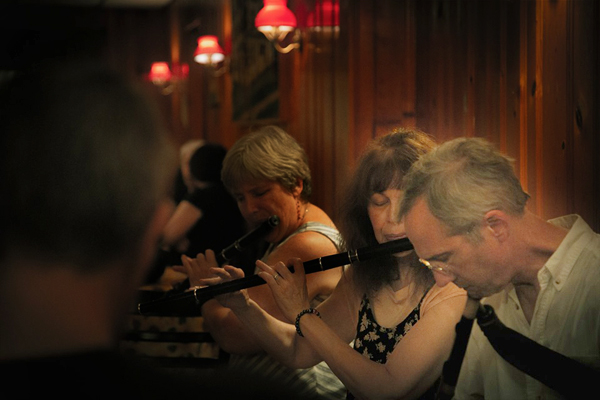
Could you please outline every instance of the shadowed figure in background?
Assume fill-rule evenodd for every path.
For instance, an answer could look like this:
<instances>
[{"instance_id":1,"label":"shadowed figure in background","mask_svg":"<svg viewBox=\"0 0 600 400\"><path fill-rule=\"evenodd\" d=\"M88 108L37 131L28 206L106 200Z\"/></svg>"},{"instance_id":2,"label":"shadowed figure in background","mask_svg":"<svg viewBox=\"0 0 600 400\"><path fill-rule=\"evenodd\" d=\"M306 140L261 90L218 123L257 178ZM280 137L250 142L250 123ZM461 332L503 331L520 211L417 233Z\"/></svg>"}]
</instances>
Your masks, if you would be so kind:
<instances>
[{"instance_id":1,"label":"shadowed figure in background","mask_svg":"<svg viewBox=\"0 0 600 400\"><path fill-rule=\"evenodd\" d=\"M133 307L138 288L151 264L161 232L172 211L168 199L175 172L175 158L155 109L135 86L95 63L70 61L56 65L40 64L19 72L16 78L2 86L0 98L0 317L0 365L3 375L3 393L12 393L12 398L39 398L57 396L68 398L137 398L154 399L196 397L205 399L228 398L282 398L276 383L257 380L249 376L236 378L237 386L224 381L221 374L191 380L177 377L122 355L116 349L128 313Z\"/></svg>"},{"instance_id":2,"label":"shadowed figure in background","mask_svg":"<svg viewBox=\"0 0 600 400\"><path fill-rule=\"evenodd\" d=\"M193 191L193 185L191 181L191 175L189 165L190 160L195 151L206 142L201 139L193 139L184 143L179 150L179 165L173 191L173 199L175 206L185 197L185 195Z\"/></svg>"},{"instance_id":3,"label":"shadowed figure in background","mask_svg":"<svg viewBox=\"0 0 600 400\"><path fill-rule=\"evenodd\" d=\"M162 234L159 252L153 276L159 276L164 270L161 281L173 283L178 279L183 280L186 276L179 276L170 270L164 271L165 267L182 264L181 256L195 257L198 253L203 253L208 249L219 251L225 248L245 234L246 230L246 225L234 199L226 189L221 180L221 172L223 160L228 150L219 144L203 142L199 144L188 159L188 171L184 173L186 184L188 191L177 205L172 216L167 223ZM232 261L239 265L253 264L253 260L246 258L246 254L242 252Z\"/></svg>"},{"instance_id":4,"label":"shadowed figure in background","mask_svg":"<svg viewBox=\"0 0 600 400\"><path fill-rule=\"evenodd\" d=\"M186 195L178 205L173 215L165 227L162 238L162 245L183 254L193 257L207 249L224 249L245 233L245 224L234 199L227 191L221 181L220 177L223 160L227 151L223 146L212 143L207 143L202 145L194 152L189 161L190 176L193 190Z\"/></svg>"}]
</instances>

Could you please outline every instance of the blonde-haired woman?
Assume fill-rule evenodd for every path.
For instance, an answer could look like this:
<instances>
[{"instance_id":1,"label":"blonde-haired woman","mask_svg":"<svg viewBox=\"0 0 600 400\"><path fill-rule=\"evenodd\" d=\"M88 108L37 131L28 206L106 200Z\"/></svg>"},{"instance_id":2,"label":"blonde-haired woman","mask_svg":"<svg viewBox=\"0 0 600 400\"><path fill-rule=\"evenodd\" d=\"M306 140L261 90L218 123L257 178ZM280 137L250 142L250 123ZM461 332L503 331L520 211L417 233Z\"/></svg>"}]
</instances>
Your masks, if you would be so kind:
<instances>
[{"instance_id":1,"label":"blonde-haired woman","mask_svg":"<svg viewBox=\"0 0 600 400\"><path fill-rule=\"evenodd\" d=\"M306 153L294 138L277 126L266 126L239 139L227 153L223 163L222 181L236 200L241 213L251 228L260 224L272 215L279 216L279 223L266 239L269 245L261 259L269 265L281 261L285 262L291 257L298 257L305 261L341 252L341 239L339 233L331 219L324 211L309 201L312 190L311 176ZM345 397L345 388L324 362L307 369L291 369L280 364L264 352L262 346L231 310L222 306L215 300L211 300L202 305L202 314L211 334L222 349L231 354L230 367L250 370L255 373L262 373L288 385L293 392L326 399L340 399ZM341 271L336 269L313 274L307 278L308 297L315 307L332 293L340 278ZM205 275L208 268L216 266L213 252L209 250L196 258L183 260L192 285ZM267 286L263 285L248 290L248 295L277 320L285 320Z\"/></svg>"}]
</instances>

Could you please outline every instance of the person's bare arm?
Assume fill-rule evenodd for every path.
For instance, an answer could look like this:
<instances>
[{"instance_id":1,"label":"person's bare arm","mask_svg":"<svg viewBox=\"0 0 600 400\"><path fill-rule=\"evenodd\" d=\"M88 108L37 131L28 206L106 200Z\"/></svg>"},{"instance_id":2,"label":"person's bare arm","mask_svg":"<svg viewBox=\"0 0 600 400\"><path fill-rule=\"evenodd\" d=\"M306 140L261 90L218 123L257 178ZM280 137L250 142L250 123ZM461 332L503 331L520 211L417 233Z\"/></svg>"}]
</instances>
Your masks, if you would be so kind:
<instances>
[{"instance_id":1,"label":"person's bare arm","mask_svg":"<svg viewBox=\"0 0 600 400\"><path fill-rule=\"evenodd\" d=\"M440 374L443 363L447 358L453 344L454 329L463 312L466 296L464 291L433 288L422 305L421 318L396 345L384 365L373 361L351 348L348 344L356 332L360 295L352 285L342 285L346 280L344 276L330 298L319 307L320 317L311 312L300 317L299 326L304 337L293 337L295 328L278 326L257 316L256 309L247 312L243 306L232 308L246 324L252 327L255 335L269 354L284 363L296 367L305 367L315 360L325 360L336 376L358 397L383 399L414 398L419 396L433 384ZM262 263L258 264L261 269L260 275L267 283L287 320L294 320L300 311L308 307L307 297L300 284L304 278L303 264L296 259L293 274L282 262L271 266ZM343 296L352 300L354 307L342 307L337 294L349 289L354 291ZM278 337L274 329L287 329L286 334L283 338ZM326 306L330 301L337 306L330 309Z\"/></svg>"},{"instance_id":2,"label":"person's bare arm","mask_svg":"<svg viewBox=\"0 0 600 400\"><path fill-rule=\"evenodd\" d=\"M382 399L411 399L419 397L432 385L440 375L444 361L448 358L453 344L456 324L460 318L465 302L465 296L450 297L431 308L410 330L400 341L389 356L385 364L378 363L349 348L339 341L323 320L311 314L302 317L300 324L304 337L329 366L334 373L357 398Z\"/></svg>"},{"instance_id":3,"label":"person's bare arm","mask_svg":"<svg viewBox=\"0 0 600 400\"><path fill-rule=\"evenodd\" d=\"M304 368L312 366L322 361L322 357L314 350L309 341L297 335L294 324L277 319L265 311L254 301L250 299L246 289L216 297L221 305L234 313L261 348L283 364L293 368ZM346 347L350 348L349 344L353 338L355 333L360 297L356 295L354 288L349 279L348 274L344 274L332 294L318 308L324 322L335 335L335 340L344 343ZM300 310L310 307L304 274L294 274L294 279L286 280L283 300L289 304L294 304L293 308ZM213 283L218 283L238 278L244 274L241 270L231 266L226 266L221 269L215 269L219 278L207 279ZM273 272L265 263L261 268L261 275L273 280L272 276ZM268 286L282 282L283 277L279 277L277 282L271 281ZM269 271L266 276L262 271Z\"/></svg>"},{"instance_id":4,"label":"person's bare arm","mask_svg":"<svg viewBox=\"0 0 600 400\"><path fill-rule=\"evenodd\" d=\"M206 302L202 307L202 313L207 327L220 347L227 352L234 354L252 354L262 351L262 347L250 332L232 311L213 299ZM306 232L294 236L272 253L267 261L270 265L278 261L287 262L290 258L298 257L306 261L326 255L335 254L337 250L333 243L321 234L314 232ZM311 299L318 295L328 295L332 292L338 281L341 274L340 268L313 274L307 280L308 293ZM267 285L260 285L247 290L249 298L256 302L265 312L282 321L287 321L279 309Z\"/></svg>"},{"instance_id":5,"label":"person's bare arm","mask_svg":"<svg viewBox=\"0 0 600 400\"><path fill-rule=\"evenodd\" d=\"M168 247L177 248L178 244L185 240L187 232L202 218L202 211L187 201L184 200L179 203L170 219L167 223L163 231L162 240L161 244Z\"/></svg>"}]
</instances>

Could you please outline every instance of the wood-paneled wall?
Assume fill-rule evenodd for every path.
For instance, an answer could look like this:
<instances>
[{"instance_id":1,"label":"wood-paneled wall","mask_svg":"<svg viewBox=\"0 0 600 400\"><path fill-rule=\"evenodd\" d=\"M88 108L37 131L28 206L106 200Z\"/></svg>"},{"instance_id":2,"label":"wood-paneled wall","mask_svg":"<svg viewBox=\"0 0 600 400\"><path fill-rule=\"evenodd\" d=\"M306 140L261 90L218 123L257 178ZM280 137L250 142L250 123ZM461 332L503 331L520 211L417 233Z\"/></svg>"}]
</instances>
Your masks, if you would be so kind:
<instances>
[{"instance_id":1,"label":"wood-paneled wall","mask_svg":"<svg viewBox=\"0 0 600 400\"><path fill-rule=\"evenodd\" d=\"M293 72L295 93L288 94L298 98L297 111L286 118L287 127L306 147L314 162L311 166L315 175L315 201L334 215L343 179L368 141L398 125L416 126L432 134L441 142L459 136L480 136L491 140L514 159L516 171L532 198L529 208L546 219L574 212L582 215L596 230L600 230L599 128L600 66L600 4L593 0L520 1L398 0L381 0L358 2L342 0L341 33L330 52L316 53L305 46L299 63L281 66Z\"/></svg>"},{"instance_id":2,"label":"wood-paneled wall","mask_svg":"<svg viewBox=\"0 0 600 400\"><path fill-rule=\"evenodd\" d=\"M340 33L336 36L303 30L302 49L279 55L279 88L280 112L277 120L239 123L232 120L231 78L226 74L216 78L192 63L186 103L187 125L179 127L178 140L196 137L219 141L228 147L243 134L264 123L277 123L286 129L307 149L314 178L314 202L335 217L345 180L359 155L369 141L396 126L415 126L433 134L439 142L460 136L480 136L491 140L514 159L516 172L532 198L529 208L546 219L573 212L581 214L596 230L600 232L600 136L600 3L595 0L338 0L340 5ZM211 23L224 44L231 40L231 7L228 0L207 2L218 9ZM292 10L311 10L320 0L290 0ZM179 9L179 29L183 29L190 12L190 7ZM174 119L182 114L172 113Z\"/></svg>"}]
</instances>

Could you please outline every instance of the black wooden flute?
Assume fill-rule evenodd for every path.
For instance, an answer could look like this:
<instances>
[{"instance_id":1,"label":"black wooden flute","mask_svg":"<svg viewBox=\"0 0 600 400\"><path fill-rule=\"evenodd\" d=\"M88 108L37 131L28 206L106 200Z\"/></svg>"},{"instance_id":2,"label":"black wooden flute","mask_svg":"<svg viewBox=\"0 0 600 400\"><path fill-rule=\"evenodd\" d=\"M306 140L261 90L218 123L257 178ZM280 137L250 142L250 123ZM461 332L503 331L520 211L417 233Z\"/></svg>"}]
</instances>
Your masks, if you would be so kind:
<instances>
[{"instance_id":1,"label":"black wooden flute","mask_svg":"<svg viewBox=\"0 0 600 400\"><path fill-rule=\"evenodd\" d=\"M198 288L164 298L138 304L138 313L144 314L168 312L172 313L180 308L187 309L191 306L199 307L206 301L218 295L265 284L264 280L258 275L250 276L206 287ZM412 244L407 238L403 238L381 244L361 248L319 258L304 262L305 273L312 273L326 270L360 261L364 261L413 249Z\"/></svg>"},{"instance_id":2,"label":"black wooden flute","mask_svg":"<svg viewBox=\"0 0 600 400\"><path fill-rule=\"evenodd\" d=\"M268 235L279 223L279 218L277 215L273 215L264 221L257 227L224 249L220 252L216 254L217 263L220 265L231 260L234 257L242 252L244 248L251 244L255 243L259 239L261 239Z\"/></svg>"},{"instance_id":3,"label":"black wooden flute","mask_svg":"<svg viewBox=\"0 0 600 400\"><path fill-rule=\"evenodd\" d=\"M491 306L469 298L462 318L456 325L456 337L450 356L443 366L442 377L436 396L436 400L448 400L453 398L474 319L496 352L506 361L516 368L566 397L577 399L589 397L600 378L600 372L589 366L561 354L536 342L531 339L504 325L499 319Z\"/></svg>"},{"instance_id":4,"label":"black wooden flute","mask_svg":"<svg viewBox=\"0 0 600 400\"><path fill-rule=\"evenodd\" d=\"M520 333L504 325L497 316L492 306L485 304L477 310L477 322L482 331L496 352L506 361L516 368L557 392L566 398L580 399L593 397L593 393L600 378L600 371L591 366L557 352L536 342Z\"/></svg>"},{"instance_id":5,"label":"black wooden flute","mask_svg":"<svg viewBox=\"0 0 600 400\"><path fill-rule=\"evenodd\" d=\"M474 321L476 318L477 312L481 306L479 300L473 299L469 297L466 304L461 320L456 325L455 330L456 334L452 350L450 355L443 365L442 374L435 398L437 400L449 400L453 398L460 371L465 354Z\"/></svg>"},{"instance_id":6,"label":"black wooden flute","mask_svg":"<svg viewBox=\"0 0 600 400\"><path fill-rule=\"evenodd\" d=\"M230 245L219 252L214 253L218 265L228 262L237 255L241 254L246 247L253 244L259 240L267 236L279 223L279 218L277 215L273 215L264 221L257 227L250 231ZM190 286L189 278L186 279L169 292L168 295L173 295L173 293L182 292L188 289Z\"/></svg>"}]
</instances>

